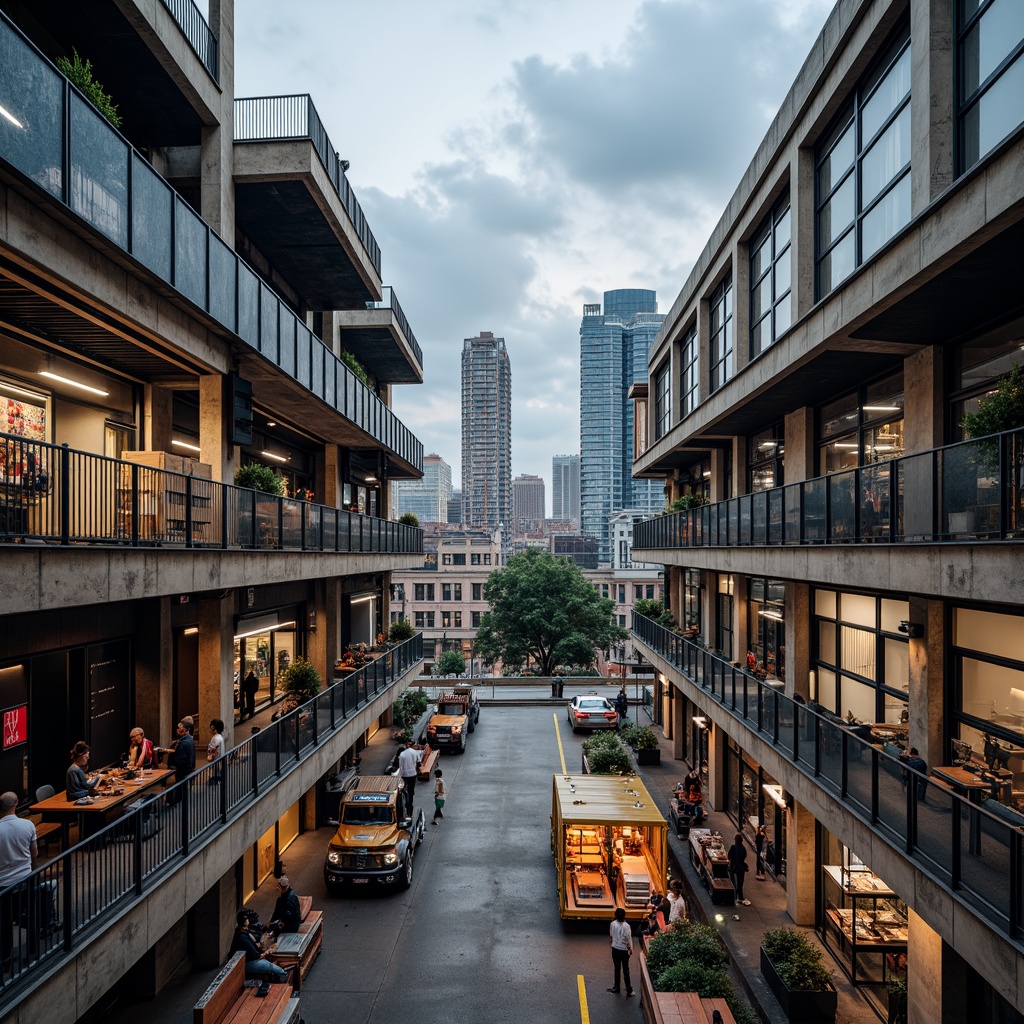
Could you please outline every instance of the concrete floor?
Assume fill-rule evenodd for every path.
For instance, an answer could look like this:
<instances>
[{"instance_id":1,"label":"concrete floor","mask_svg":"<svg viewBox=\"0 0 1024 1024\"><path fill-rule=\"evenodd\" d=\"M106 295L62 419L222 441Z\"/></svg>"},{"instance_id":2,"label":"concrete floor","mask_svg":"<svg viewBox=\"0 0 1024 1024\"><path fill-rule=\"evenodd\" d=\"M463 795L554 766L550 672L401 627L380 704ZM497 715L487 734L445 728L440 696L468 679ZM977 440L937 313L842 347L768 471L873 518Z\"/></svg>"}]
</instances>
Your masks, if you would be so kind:
<instances>
[{"instance_id":1,"label":"concrete floor","mask_svg":"<svg viewBox=\"0 0 1024 1024\"><path fill-rule=\"evenodd\" d=\"M282 856L296 891L310 895L325 917L323 950L302 988L302 1016L309 1022L343 1019L349 1024L387 1024L412 1018L419 1024L464 1020L482 1024L587 1020L594 1024L642 1020L639 1002L606 994L611 978L606 926L565 926L558 917L550 841L551 775L561 769L556 738L557 728L570 771L578 767L581 736L572 736L565 718L565 700L549 701L550 688L497 686L495 697L515 706L485 705L465 755L444 755L439 762L450 790L445 822L428 830L416 857L414 882L408 893L326 896L321 868L331 829L302 834ZM744 984L767 1023L786 1019L760 977L758 949L764 930L789 923L783 890L772 881L746 883L752 907L713 908L687 859L685 843L669 835L677 873L688 886L693 914L717 924ZM146 1005L120 1005L104 1017L109 1024L133 1024L143 1012L149 1024L183 1021L216 972L193 973ZM662 742L662 764L639 772L667 818L668 792L688 767L672 760L670 743ZM836 970L841 1024L876 1024L878 1018ZM396 749L384 729L363 753L362 772L381 772ZM276 894L271 877L249 903L268 921ZM415 803L431 817L431 785L421 782ZM565 697L590 688L611 696L618 687L597 685L566 687ZM733 829L726 815L711 813L710 825L728 835ZM580 978L587 1014L581 1014ZM480 697L491 698L489 684Z\"/></svg>"}]
</instances>

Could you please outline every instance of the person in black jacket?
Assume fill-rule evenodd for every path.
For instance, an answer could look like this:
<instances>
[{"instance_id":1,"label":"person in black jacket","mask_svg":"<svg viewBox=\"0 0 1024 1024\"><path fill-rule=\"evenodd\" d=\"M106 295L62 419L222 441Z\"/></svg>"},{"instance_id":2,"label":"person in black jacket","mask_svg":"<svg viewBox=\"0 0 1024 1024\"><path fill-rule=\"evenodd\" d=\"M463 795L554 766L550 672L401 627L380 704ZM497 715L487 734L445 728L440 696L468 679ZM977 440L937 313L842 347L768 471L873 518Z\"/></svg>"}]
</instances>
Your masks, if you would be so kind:
<instances>
[{"instance_id":1,"label":"person in black jacket","mask_svg":"<svg viewBox=\"0 0 1024 1024\"><path fill-rule=\"evenodd\" d=\"M734 886L736 903L749 906L751 901L745 899L743 890L745 875L748 868L746 860L746 850L742 835L737 833L734 839L734 843L728 852L729 874Z\"/></svg>"},{"instance_id":2,"label":"person in black jacket","mask_svg":"<svg viewBox=\"0 0 1024 1024\"><path fill-rule=\"evenodd\" d=\"M195 771L195 747L192 735L192 724L190 719L184 719L177 724L177 740L168 757L167 766L175 771L175 782L181 782ZM181 801L182 789L177 788L168 796L168 802L173 804Z\"/></svg>"},{"instance_id":3,"label":"person in black jacket","mask_svg":"<svg viewBox=\"0 0 1024 1024\"><path fill-rule=\"evenodd\" d=\"M242 910L237 915L235 932L231 950L232 953L241 952L245 954L246 977L266 978L271 981L284 982L288 976L286 971L276 964L264 958L262 952L248 931L249 923L248 911Z\"/></svg>"},{"instance_id":4,"label":"person in black jacket","mask_svg":"<svg viewBox=\"0 0 1024 1024\"><path fill-rule=\"evenodd\" d=\"M279 895L275 905L271 921L271 926L276 934L285 933L297 933L301 919L299 899L291 885L287 876L282 876L278 882Z\"/></svg>"}]
</instances>

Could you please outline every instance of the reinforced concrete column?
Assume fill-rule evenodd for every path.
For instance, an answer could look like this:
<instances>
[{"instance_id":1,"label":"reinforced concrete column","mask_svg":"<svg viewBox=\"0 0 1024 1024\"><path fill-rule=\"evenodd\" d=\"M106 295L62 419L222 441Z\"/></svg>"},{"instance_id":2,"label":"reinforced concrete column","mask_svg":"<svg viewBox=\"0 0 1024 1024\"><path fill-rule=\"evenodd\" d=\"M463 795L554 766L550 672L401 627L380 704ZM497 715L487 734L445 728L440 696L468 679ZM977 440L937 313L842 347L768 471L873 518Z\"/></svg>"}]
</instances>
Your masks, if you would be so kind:
<instances>
[{"instance_id":1,"label":"reinforced concrete column","mask_svg":"<svg viewBox=\"0 0 1024 1024\"><path fill-rule=\"evenodd\" d=\"M789 695L799 694L807 700L810 696L810 686L809 682L811 641L810 632L810 586L805 583L786 583L785 588L785 639L786 647L785 692Z\"/></svg>"},{"instance_id":2,"label":"reinforced concrete column","mask_svg":"<svg viewBox=\"0 0 1024 1024\"><path fill-rule=\"evenodd\" d=\"M928 765L948 764L948 755L944 748L943 738L945 734L943 709L944 679L945 620L943 602L911 597L910 602L910 623L924 627L924 637L908 639L909 657L909 681L908 700L910 745L915 746Z\"/></svg>"},{"instance_id":3,"label":"reinforced concrete column","mask_svg":"<svg viewBox=\"0 0 1024 1024\"><path fill-rule=\"evenodd\" d=\"M911 47L911 91L913 96L929 97L929 102L911 106L911 144L912 166L924 172L911 175L911 216L916 217L952 183L954 174L954 130L952 112L955 106L955 82L953 5L944 0L915 0L910 5L910 39L923 41L923 45Z\"/></svg>"},{"instance_id":4,"label":"reinforced concrete column","mask_svg":"<svg viewBox=\"0 0 1024 1024\"><path fill-rule=\"evenodd\" d=\"M235 870L224 873L200 899L191 912L195 920L194 935L194 967L207 968L219 967L228 955L233 939L237 909L237 884Z\"/></svg>"},{"instance_id":5,"label":"reinforced concrete column","mask_svg":"<svg viewBox=\"0 0 1024 1024\"><path fill-rule=\"evenodd\" d=\"M323 451L323 472L324 476L322 489L324 505L336 508L341 508L342 502L341 472L343 463L343 453L339 445L333 444L325 444Z\"/></svg>"},{"instance_id":6,"label":"reinforced concrete column","mask_svg":"<svg viewBox=\"0 0 1024 1024\"><path fill-rule=\"evenodd\" d=\"M707 718L709 734L707 738L708 752L708 779L709 801L714 810L723 810L727 805L727 792L725 782L726 773L725 768L728 742L728 738L724 730Z\"/></svg>"},{"instance_id":7,"label":"reinforced concrete column","mask_svg":"<svg viewBox=\"0 0 1024 1024\"><path fill-rule=\"evenodd\" d=\"M233 729L234 707L233 672L234 653L233 616L234 608L233 591L229 591L226 597L200 598L199 603L199 661L198 670L199 716L195 730L197 765L201 763L200 752L205 750L205 742L209 737L209 722L218 717L225 722L224 739L227 750L234 745Z\"/></svg>"},{"instance_id":8,"label":"reinforced concrete column","mask_svg":"<svg viewBox=\"0 0 1024 1024\"><path fill-rule=\"evenodd\" d=\"M314 595L308 623L306 656L316 667L323 677L324 685L329 685L333 675L333 668L335 657L329 650L325 593L336 583L334 579L321 579L312 581Z\"/></svg>"},{"instance_id":9,"label":"reinforced concrete column","mask_svg":"<svg viewBox=\"0 0 1024 1024\"><path fill-rule=\"evenodd\" d=\"M951 1022L954 1018L944 1012L943 990L948 968L943 957L943 942L940 935L929 926L912 908L908 907L908 928L907 971L908 989L907 1010L908 1024L930 1024L935 1021ZM960 986L964 979L958 976L954 983ZM954 969L953 973L961 974Z\"/></svg>"},{"instance_id":10,"label":"reinforced concrete column","mask_svg":"<svg viewBox=\"0 0 1024 1024\"><path fill-rule=\"evenodd\" d=\"M943 395L943 352L938 346L928 346L919 350L904 360L904 443L908 453L924 451L944 444L944 431L943 427L946 408Z\"/></svg>"},{"instance_id":11,"label":"reinforced concrete column","mask_svg":"<svg viewBox=\"0 0 1024 1024\"><path fill-rule=\"evenodd\" d=\"M815 897L817 864L815 819L811 812L791 797L791 807L787 809L786 847L787 910L794 923L803 926L813 926L815 922Z\"/></svg>"},{"instance_id":12,"label":"reinforced concrete column","mask_svg":"<svg viewBox=\"0 0 1024 1024\"><path fill-rule=\"evenodd\" d=\"M158 745L169 740L175 733L172 725L168 734L163 731L171 722L173 703L174 664L171 629L170 598L164 597L144 602L140 613L141 633L135 646L136 704L136 719L132 724L142 727L146 736Z\"/></svg>"},{"instance_id":13,"label":"reinforced concrete column","mask_svg":"<svg viewBox=\"0 0 1024 1024\"><path fill-rule=\"evenodd\" d=\"M233 482L234 462L231 452L233 447L229 442L227 411L231 398L228 388L228 376L221 374L207 374L199 378L200 461L211 465L213 480L228 483Z\"/></svg>"},{"instance_id":14,"label":"reinforced concrete column","mask_svg":"<svg viewBox=\"0 0 1024 1024\"><path fill-rule=\"evenodd\" d=\"M173 395L171 391L154 385L143 385L142 439L143 449L153 451L171 451L172 425L172 407Z\"/></svg>"},{"instance_id":15,"label":"reinforced concrete column","mask_svg":"<svg viewBox=\"0 0 1024 1024\"><path fill-rule=\"evenodd\" d=\"M234 0L209 0L209 25L218 42L219 80L221 104L216 125L202 127L200 133L200 213L225 243L233 250L235 246L235 195L233 175L234 117Z\"/></svg>"},{"instance_id":16,"label":"reinforced concrete column","mask_svg":"<svg viewBox=\"0 0 1024 1024\"><path fill-rule=\"evenodd\" d=\"M814 428L814 410L807 407L801 407L786 415L784 419L785 465L785 483L789 484L803 481L816 476L816 452Z\"/></svg>"},{"instance_id":17,"label":"reinforced concrete column","mask_svg":"<svg viewBox=\"0 0 1024 1024\"><path fill-rule=\"evenodd\" d=\"M684 720L684 709L686 702L682 692L669 681L669 686L672 687L673 697L670 703L672 724L672 742L673 758L679 760L683 758L684 750L684 741L688 734L688 725Z\"/></svg>"}]
</instances>

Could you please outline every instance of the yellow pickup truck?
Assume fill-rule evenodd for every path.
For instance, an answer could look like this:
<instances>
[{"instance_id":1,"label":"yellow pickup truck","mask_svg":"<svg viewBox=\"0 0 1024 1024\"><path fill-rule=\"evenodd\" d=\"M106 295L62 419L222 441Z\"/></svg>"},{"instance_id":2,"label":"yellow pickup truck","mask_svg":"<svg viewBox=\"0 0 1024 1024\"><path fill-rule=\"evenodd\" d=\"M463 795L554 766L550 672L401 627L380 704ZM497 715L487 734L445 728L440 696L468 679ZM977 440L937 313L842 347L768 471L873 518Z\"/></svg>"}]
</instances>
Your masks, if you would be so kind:
<instances>
[{"instance_id":1,"label":"yellow pickup truck","mask_svg":"<svg viewBox=\"0 0 1024 1024\"><path fill-rule=\"evenodd\" d=\"M467 686L460 686L438 697L436 712L430 717L426 729L426 739L431 749L456 751L461 754L465 751L468 734L474 731L479 715L479 704L477 700L475 687Z\"/></svg>"}]
</instances>

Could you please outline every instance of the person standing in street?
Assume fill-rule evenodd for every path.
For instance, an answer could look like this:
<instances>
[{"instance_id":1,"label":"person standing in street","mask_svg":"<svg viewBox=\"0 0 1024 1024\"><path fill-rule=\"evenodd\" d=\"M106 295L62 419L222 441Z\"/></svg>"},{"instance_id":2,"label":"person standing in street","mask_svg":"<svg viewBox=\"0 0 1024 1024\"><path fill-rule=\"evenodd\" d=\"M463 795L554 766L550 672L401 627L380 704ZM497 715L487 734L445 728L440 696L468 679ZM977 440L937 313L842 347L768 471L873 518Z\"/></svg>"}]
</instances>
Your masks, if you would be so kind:
<instances>
[{"instance_id":1,"label":"person standing in street","mask_svg":"<svg viewBox=\"0 0 1024 1024\"><path fill-rule=\"evenodd\" d=\"M746 858L746 851L742 835L736 832L733 845L728 852L729 875L734 887L736 904L750 906L750 901L744 898L743 889L745 874L748 869Z\"/></svg>"},{"instance_id":2,"label":"person standing in street","mask_svg":"<svg viewBox=\"0 0 1024 1024\"><path fill-rule=\"evenodd\" d=\"M443 820L444 817L443 810L446 800L446 790L442 775L442 769L436 769L434 773L435 780L434 793L435 812L433 818L433 824L437 824L439 819Z\"/></svg>"},{"instance_id":3,"label":"person standing in street","mask_svg":"<svg viewBox=\"0 0 1024 1024\"><path fill-rule=\"evenodd\" d=\"M765 880L764 848L766 837L766 828L764 824L758 824L755 835L755 856L756 880Z\"/></svg>"},{"instance_id":4,"label":"person standing in street","mask_svg":"<svg viewBox=\"0 0 1024 1024\"><path fill-rule=\"evenodd\" d=\"M626 919L625 909L620 907L614 911L614 919L610 926L610 935L614 973L614 985L606 991L615 995L620 993L620 975L624 974L624 978L626 986L626 996L630 998L634 994L631 982L629 964L633 946L631 929Z\"/></svg>"},{"instance_id":5,"label":"person standing in street","mask_svg":"<svg viewBox=\"0 0 1024 1024\"><path fill-rule=\"evenodd\" d=\"M407 816L411 817L413 813L413 803L418 771L422 756L422 750L416 747L410 738L406 743L398 758L398 764L399 774L403 781Z\"/></svg>"},{"instance_id":6,"label":"person standing in street","mask_svg":"<svg viewBox=\"0 0 1024 1024\"><path fill-rule=\"evenodd\" d=\"M17 816L18 797L13 791L0 793L0 890L6 890L0 902L0 983L12 965L13 951L13 922L16 917L20 920L27 909L29 924L29 949L33 944L33 910L26 886L19 884L29 877L35 868L38 854L36 829L32 822Z\"/></svg>"},{"instance_id":7,"label":"person standing in street","mask_svg":"<svg viewBox=\"0 0 1024 1024\"><path fill-rule=\"evenodd\" d=\"M625 684L623 684L615 699L614 705L621 721L627 718L628 707L628 696L626 692Z\"/></svg>"}]
</instances>

